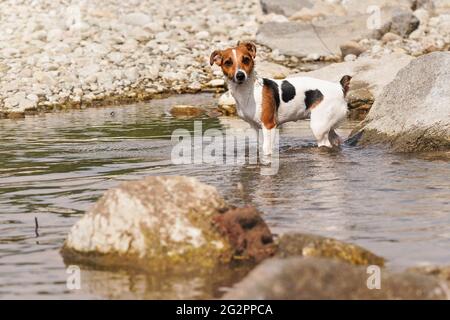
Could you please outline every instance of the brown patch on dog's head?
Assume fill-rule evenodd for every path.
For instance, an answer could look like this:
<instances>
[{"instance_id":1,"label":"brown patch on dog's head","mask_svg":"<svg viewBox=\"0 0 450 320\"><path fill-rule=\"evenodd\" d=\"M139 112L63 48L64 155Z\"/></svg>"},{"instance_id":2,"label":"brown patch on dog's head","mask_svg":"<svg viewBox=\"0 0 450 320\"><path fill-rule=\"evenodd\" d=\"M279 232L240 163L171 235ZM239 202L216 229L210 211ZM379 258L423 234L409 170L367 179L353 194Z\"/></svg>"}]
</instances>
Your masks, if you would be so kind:
<instances>
[{"instance_id":1,"label":"brown patch on dog's head","mask_svg":"<svg viewBox=\"0 0 450 320\"><path fill-rule=\"evenodd\" d=\"M211 54L210 59L210 63L211 65L215 64L221 67L224 74L228 79L236 82L241 83L246 80L246 79L253 71L255 63L254 60L256 56L256 47L253 43L249 42L238 42L236 47L228 48L224 50L216 50ZM237 72L241 70L245 72L245 79L237 79Z\"/></svg>"}]
</instances>

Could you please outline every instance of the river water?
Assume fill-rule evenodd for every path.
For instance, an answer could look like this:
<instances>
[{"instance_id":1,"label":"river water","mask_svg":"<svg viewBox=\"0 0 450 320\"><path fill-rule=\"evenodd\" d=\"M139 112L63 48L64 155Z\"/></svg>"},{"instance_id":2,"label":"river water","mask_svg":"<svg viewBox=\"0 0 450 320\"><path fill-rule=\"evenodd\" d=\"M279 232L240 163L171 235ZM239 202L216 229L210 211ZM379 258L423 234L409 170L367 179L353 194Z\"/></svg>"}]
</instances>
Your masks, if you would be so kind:
<instances>
[{"instance_id":1,"label":"river water","mask_svg":"<svg viewBox=\"0 0 450 320\"><path fill-rule=\"evenodd\" d=\"M282 129L280 140L280 162L278 174L270 176L261 175L261 168L256 164L233 165L175 165L170 161L173 144L169 137L176 128L194 129L194 119L174 119L166 112L169 106L180 103L211 105L212 95L185 95L136 105L71 111L33 116L20 120L0 119L0 298L78 299L83 298L197 298L220 296L220 284L205 283L195 277L187 279L168 279L124 272L82 269L81 290L69 290L66 285L68 275L59 250L70 228L106 189L116 186L122 181L138 179L148 175L189 175L216 186L228 201L237 205L252 204L262 211L272 231L278 234L289 231L305 232L328 236L358 244L388 259L388 268L397 269L420 264L450 264L450 164L448 154L402 155L391 153L380 147L361 148L345 146L339 151L329 151L316 148L307 121L293 122ZM231 117L212 118L205 116L200 119L204 130L244 127L244 122ZM348 122L337 132L346 137L356 123Z\"/></svg>"}]
</instances>

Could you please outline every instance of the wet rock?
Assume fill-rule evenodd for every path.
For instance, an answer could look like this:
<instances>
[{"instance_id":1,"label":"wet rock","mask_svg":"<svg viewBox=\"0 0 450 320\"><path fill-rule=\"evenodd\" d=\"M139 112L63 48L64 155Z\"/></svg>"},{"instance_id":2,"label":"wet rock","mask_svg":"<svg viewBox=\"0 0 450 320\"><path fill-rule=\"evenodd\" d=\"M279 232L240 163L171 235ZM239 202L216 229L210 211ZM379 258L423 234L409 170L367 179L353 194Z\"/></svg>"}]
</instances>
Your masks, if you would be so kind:
<instances>
[{"instance_id":1,"label":"wet rock","mask_svg":"<svg viewBox=\"0 0 450 320\"><path fill-rule=\"evenodd\" d=\"M260 213L253 207L247 207L228 210L225 214L214 216L213 221L218 228L221 234L226 235L235 251L235 255L241 255L245 258L249 258L254 261L259 262L266 258L274 255L276 249L271 232L261 217ZM248 232L249 229L253 232Z\"/></svg>"},{"instance_id":2,"label":"wet rock","mask_svg":"<svg viewBox=\"0 0 450 320\"><path fill-rule=\"evenodd\" d=\"M220 105L219 104L218 109L223 115L227 116L231 116L236 115L237 112L236 107L235 105Z\"/></svg>"},{"instance_id":3,"label":"wet rock","mask_svg":"<svg viewBox=\"0 0 450 320\"><path fill-rule=\"evenodd\" d=\"M137 181L125 182L117 188L109 190L103 196L72 228L63 246L62 253L66 263L78 263L110 268L117 267L136 268L150 272L170 271L185 272L193 271L197 272L210 271L235 261L237 255L240 260L252 261L262 259L264 252L271 253L268 248L272 247L270 231L254 210L248 208L232 210L228 210L225 202L215 188L201 183L194 178L178 176L153 176Z\"/></svg>"},{"instance_id":4,"label":"wet rock","mask_svg":"<svg viewBox=\"0 0 450 320\"><path fill-rule=\"evenodd\" d=\"M171 115L176 117L181 116L185 116L194 117L199 116L205 113L204 109L200 107L187 105L175 105L170 109L170 113Z\"/></svg>"},{"instance_id":5,"label":"wet rock","mask_svg":"<svg viewBox=\"0 0 450 320\"><path fill-rule=\"evenodd\" d=\"M275 258L269 259L263 262L250 272L248 276L225 294L224 299L253 299L257 300L270 299L361 299L448 299L448 289L446 285L432 277L411 273L393 274L381 268L381 289L368 289L368 283L372 284L368 278L372 275L367 272L366 267L356 266L333 260L318 258L308 258L296 257L286 259Z\"/></svg>"},{"instance_id":6,"label":"wet rock","mask_svg":"<svg viewBox=\"0 0 450 320\"><path fill-rule=\"evenodd\" d=\"M277 242L278 247L276 257L307 256L329 258L335 259L357 265L373 265L384 266L384 259L359 246L353 244L342 242L338 240L315 235L307 234L289 233L281 236Z\"/></svg>"},{"instance_id":7,"label":"wet rock","mask_svg":"<svg viewBox=\"0 0 450 320\"><path fill-rule=\"evenodd\" d=\"M442 280L446 281L447 284L450 285L450 266L434 266L430 265L428 266L421 266L408 268L406 271L409 272L418 273L437 277Z\"/></svg>"},{"instance_id":8,"label":"wet rock","mask_svg":"<svg viewBox=\"0 0 450 320\"><path fill-rule=\"evenodd\" d=\"M376 143L384 143L392 146L394 150L408 152L419 151L446 150L450 149L450 114L449 110L450 100L450 52L436 52L419 57L400 70L394 80L385 87L381 95L376 98L375 102L366 119L363 129L361 144Z\"/></svg>"},{"instance_id":9,"label":"wet rock","mask_svg":"<svg viewBox=\"0 0 450 320\"><path fill-rule=\"evenodd\" d=\"M347 74L353 77L350 85L350 89L347 95L347 99L350 109L354 109L363 106L372 105L373 101L380 95L384 87L392 81L400 69L408 64L413 58L407 55L399 53L394 53L379 58L361 57L354 61L349 61L340 63L336 63L314 71L300 73L293 76L308 76L325 80L334 81L338 82L342 76Z\"/></svg>"},{"instance_id":10,"label":"wet rock","mask_svg":"<svg viewBox=\"0 0 450 320\"><path fill-rule=\"evenodd\" d=\"M303 8L309 8L313 6L312 2L308 0L260 0L261 10L266 14L271 13L280 14L286 16L290 16Z\"/></svg>"}]
</instances>

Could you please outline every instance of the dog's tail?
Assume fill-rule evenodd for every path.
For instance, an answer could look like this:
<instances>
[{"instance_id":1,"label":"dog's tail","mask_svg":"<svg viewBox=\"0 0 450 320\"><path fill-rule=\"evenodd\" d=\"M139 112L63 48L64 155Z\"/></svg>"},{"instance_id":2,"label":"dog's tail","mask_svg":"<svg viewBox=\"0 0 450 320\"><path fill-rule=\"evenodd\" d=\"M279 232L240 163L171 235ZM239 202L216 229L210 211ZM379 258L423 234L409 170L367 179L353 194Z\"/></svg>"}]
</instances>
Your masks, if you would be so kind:
<instances>
[{"instance_id":1,"label":"dog's tail","mask_svg":"<svg viewBox=\"0 0 450 320\"><path fill-rule=\"evenodd\" d=\"M346 97L347 93L349 90L350 80L351 82L352 77L348 75L345 75L341 78L340 83L342 87L344 97Z\"/></svg>"}]
</instances>

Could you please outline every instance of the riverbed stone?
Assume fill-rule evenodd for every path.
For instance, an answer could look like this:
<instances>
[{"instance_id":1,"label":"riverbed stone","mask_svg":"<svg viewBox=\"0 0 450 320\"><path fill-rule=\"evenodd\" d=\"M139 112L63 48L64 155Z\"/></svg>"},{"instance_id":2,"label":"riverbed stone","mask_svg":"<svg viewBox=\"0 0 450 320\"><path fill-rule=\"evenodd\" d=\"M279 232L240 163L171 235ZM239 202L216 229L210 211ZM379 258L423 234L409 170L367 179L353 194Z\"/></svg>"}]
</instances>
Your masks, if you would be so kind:
<instances>
[{"instance_id":1,"label":"riverbed stone","mask_svg":"<svg viewBox=\"0 0 450 320\"><path fill-rule=\"evenodd\" d=\"M182 117L186 116L193 117L199 116L205 113L205 109L201 107L188 105L174 105L170 110L170 114L173 116L178 117L182 116Z\"/></svg>"},{"instance_id":2,"label":"riverbed stone","mask_svg":"<svg viewBox=\"0 0 450 320\"><path fill-rule=\"evenodd\" d=\"M293 256L320 257L334 259L357 265L373 265L384 266L384 259L361 247L353 244L347 243L334 239L310 234L288 233L282 235L277 241L277 247L278 245L276 256L284 258Z\"/></svg>"},{"instance_id":3,"label":"riverbed stone","mask_svg":"<svg viewBox=\"0 0 450 320\"><path fill-rule=\"evenodd\" d=\"M368 278L373 274L365 267L357 266L334 260L309 257L293 257L288 259L274 258L266 260L256 267L240 282L224 295L223 299L242 300L252 299L257 300L288 299L293 300L316 299L341 299L345 300L366 299L390 299L394 300L403 299L448 299L448 289L445 283L432 277L413 273L392 273L380 268L381 284L380 289L369 289L369 285L376 285Z\"/></svg>"},{"instance_id":4,"label":"riverbed stone","mask_svg":"<svg viewBox=\"0 0 450 320\"><path fill-rule=\"evenodd\" d=\"M180 272L196 271L200 272L209 271L232 262L237 256L240 260L257 261L264 258L264 253L271 255L270 249L273 245L270 232L256 210L248 208L230 208L214 187L202 183L194 178L179 176L151 176L142 180L125 182L118 187L107 191L103 196L71 229L62 249L62 253L67 263L84 263L104 267L119 267L136 268L148 271L158 271L168 270Z\"/></svg>"},{"instance_id":5,"label":"riverbed stone","mask_svg":"<svg viewBox=\"0 0 450 320\"><path fill-rule=\"evenodd\" d=\"M406 152L440 150L450 150L450 114L449 110L450 98L450 52L435 52L417 58L400 70L392 82L385 86L382 93L376 99L360 131L362 138L359 144L380 143L390 145L394 150Z\"/></svg>"}]
</instances>

